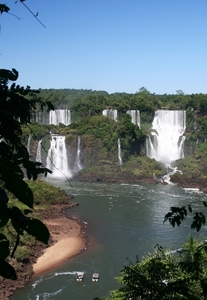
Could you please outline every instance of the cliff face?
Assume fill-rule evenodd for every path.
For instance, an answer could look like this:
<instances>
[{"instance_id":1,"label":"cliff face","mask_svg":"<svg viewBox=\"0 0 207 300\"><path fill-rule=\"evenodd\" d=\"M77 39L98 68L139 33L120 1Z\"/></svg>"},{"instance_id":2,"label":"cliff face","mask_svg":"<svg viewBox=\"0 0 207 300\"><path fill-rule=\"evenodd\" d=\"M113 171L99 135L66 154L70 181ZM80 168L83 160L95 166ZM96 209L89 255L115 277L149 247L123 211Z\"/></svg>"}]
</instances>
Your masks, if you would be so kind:
<instances>
[{"instance_id":1,"label":"cliff face","mask_svg":"<svg viewBox=\"0 0 207 300\"><path fill-rule=\"evenodd\" d=\"M92 137L91 136L83 135L80 139L80 149L78 149L78 137L76 136L71 137L67 136L66 137L66 145L68 158L69 168L72 170L77 159L78 154L78 150L80 150L79 154L80 156L80 163L83 168L87 168L92 166L96 164L101 158L102 154L101 149L101 139Z\"/></svg>"},{"instance_id":2,"label":"cliff face","mask_svg":"<svg viewBox=\"0 0 207 300\"><path fill-rule=\"evenodd\" d=\"M186 158L176 161L175 165L178 169L182 171L182 174L178 173L176 173L171 177L171 181L176 183L183 187L185 187L198 188L204 192L207 192L207 180L206 182L207 174L207 143L203 143L202 147L192 156L187 156Z\"/></svg>"},{"instance_id":3,"label":"cliff face","mask_svg":"<svg viewBox=\"0 0 207 300\"><path fill-rule=\"evenodd\" d=\"M118 161L118 154L117 145L115 145L111 152L102 146L102 142L101 138L97 138L87 135L82 135L80 138L80 149L78 149L78 136L74 135L65 135L65 144L67 152L68 166L70 170L74 170L73 169L78 158L83 169L84 168L89 168L97 164L101 160L105 159L109 160L114 163ZM47 135L42 141L41 158L43 165L47 166L47 158L50 147L51 136ZM36 161L38 145L38 141L31 139L29 152L32 160ZM59 149L59 155L61 156L61 149Z\"/></svg>"},{"instance_id":4,"label":"cliff face","mask_svg":"<svg viewBox=\"0 0 207 300\"><path fill-rule=\"evenodd\" d=\"M67 152L68 167L74 180L101 182L154 182L153 177L154 173L158 178L166 174L166 170L164 165L152 159L149 159L144 152L142 156L134 156L132 155L121 165L118 158L118 149L116 144L109 150L103 146L102 140L89 135L85 135L79 136L70 134L65 136L65 144ZM202 154L190 154L197 151L197 147L199 146L199 142L190 145L188 141L185 145L185 158L175 162L174 166L176 166L182 171L182 175L176 174L172 177L172 181L183 186L199 187L200 189L205 190L205 178L207 178L207 172L205 166L207 166L207 158ZM42 148L41 152L42 162L47 167L47 157L50 146L51 136L48 134L42 141ZM36 160L38 145L38 140L31 140L29 151L32 159ZM61 152L57 155L61 157ZM206 152L204 148L203 153Z\"/></svg>"}]
</instances>

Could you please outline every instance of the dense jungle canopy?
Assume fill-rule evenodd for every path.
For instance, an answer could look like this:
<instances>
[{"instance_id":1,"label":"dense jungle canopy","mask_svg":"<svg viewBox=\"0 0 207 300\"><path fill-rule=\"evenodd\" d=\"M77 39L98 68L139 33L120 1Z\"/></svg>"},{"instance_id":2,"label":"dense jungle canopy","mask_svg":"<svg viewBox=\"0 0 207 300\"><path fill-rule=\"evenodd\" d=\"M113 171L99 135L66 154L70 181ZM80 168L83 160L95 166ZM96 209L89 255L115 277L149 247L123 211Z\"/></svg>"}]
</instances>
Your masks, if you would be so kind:
<instances>
[{"instance_id":1,"label":"dense jungle canopy","mask_svg":"<svg viewBox=\"0 0 207 300\"><path fill-rule=\"evenodd\" d=\"M71 123L77 123L84 118L96 115L102 115L102 111L107 108L116 109L118 114L118 121L121 121L124 116L125 119L126 111L129 110L140 110L141 128L148 135L153 120L155 111L159 109L180 110L186 110L186 139L196 142L199 138L200 142L204 142L207 134L207 121L206 117L207 113L207 95L202 93L189 95L184 94L182 90L178 90L175 94L167 94L159 95L150 93L145 87L141 87L138 92L134 94L122 93L116 93L110 94L105 91L101 91L68 89L39 89L41 96L45 100L49 99L53 104L55 108L66 108L71 110Z\"/></svg>"},{"instance_id":2,"label":"dense jungle canopy","mask_svg":"<svg viewBox=\"0 0 207 300\"><path fill-rule=\"evenodd\" d=\"M67 108L76 112L79 117L89 116L95 114L100 114L103 109L107 107L111 107L117 109L118 113L123 113L130 109L138 109L142 114L146 113L152 117L155 110L163 108L167 108L171 110L180 109L185 110L189 109L199 111L199 114L204 115L207 113L207 95L201 93L188 95L179 90L174 94L166 94L160 95L149 92L145 87L141 87L138 92L134 94L124 93L116 93L110 94L105 91L101 91L69 89L39 89L43 98L49 98L56 108Z\"/></svg>"}]
</instances>

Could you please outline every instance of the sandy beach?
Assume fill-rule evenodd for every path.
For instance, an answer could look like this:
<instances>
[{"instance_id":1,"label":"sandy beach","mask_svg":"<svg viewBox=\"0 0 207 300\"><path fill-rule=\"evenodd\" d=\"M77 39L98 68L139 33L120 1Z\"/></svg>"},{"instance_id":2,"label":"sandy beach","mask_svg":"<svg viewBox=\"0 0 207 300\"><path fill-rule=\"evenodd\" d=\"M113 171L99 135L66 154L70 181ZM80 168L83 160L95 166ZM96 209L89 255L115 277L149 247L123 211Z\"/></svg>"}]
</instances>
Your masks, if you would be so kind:
<instances>
[{"instance_id":1,"label":"sandy beach","mask_svg":"<svg viewBox=\"0 0 207 300\"><path fill-rule=\"evenodd\" d=\"M86 245L85 246L85 241L81 233L82 228L80 224L75 220L66 218L67 217L60 217L62 218L57 218L44 221L44 222L48 228L53 239L54 243L53 245L45 249L43 255L41 255L33 266L34 274L39 274L59 265L68 259L78 254L85 249Z\"/></svg>"}]
</instances>

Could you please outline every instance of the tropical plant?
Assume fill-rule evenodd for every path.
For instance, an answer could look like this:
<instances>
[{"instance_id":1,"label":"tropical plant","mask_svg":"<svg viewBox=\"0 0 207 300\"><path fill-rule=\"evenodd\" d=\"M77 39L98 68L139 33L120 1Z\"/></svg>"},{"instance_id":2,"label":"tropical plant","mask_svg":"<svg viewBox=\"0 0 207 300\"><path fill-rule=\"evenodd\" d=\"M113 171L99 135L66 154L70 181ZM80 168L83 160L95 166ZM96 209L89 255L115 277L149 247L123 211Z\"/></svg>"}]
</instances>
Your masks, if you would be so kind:
<instances>
[{"instance_id":1,"label":"tropical plant","mask_svg":"<svg viewBox=\"0 0 207 300\"><path fill-rule=\"evenodd\" d=\"M116 279L121 285L117 290L111 291L111 295L108 300L140 299L147 300L169 300L174 299L178 300L191 299L191 300L206 299L207 291L207 279L206 275L207 269L206 261L207 257L206 250L206 243L201 243L190 236L180 251L172 252L159 246L156 246L153 252L140 261L137 259L134 265L131 261L121 272L121 276Z\"/></svg>"},{"instance_id":2,"label":"tropical plant","mask_svg":"<svg viewBox=\"0 0 207 300\"><path fill-rule=\"evenodd\" d=\"M27 149L22 142L22 131L21 127L23 124L28 126L30 122L30 116L32 111L38 104L42 110L45 106L53 110L53 106L47 101L43 101L38 97L39 91L31 90L29 86L25 88L14 83L18 77L18 73L15 69L9 70L1 69L0 72L0 157L0 228L6 226L10 221L16 233L16 242L12 250L6 234L0 233L0 275L7 278L16 279L16 273L12 266L8 263L7 259L9 256L13 257L19 243L20 236L26 232L44 243L48 243L49 234L48 230L43 223L36 219L28 216L33 206L33 193L24 179L25 175L30 179L36 180L39 174L47 175L51 171L45 168L41 163L31 161ZM15 205L10 205L8 196L8 192L13 194L18 201L24 203L27 207L22 211ZM14 82L9 86L11 81Z\"/></svg>"}]
</instances>

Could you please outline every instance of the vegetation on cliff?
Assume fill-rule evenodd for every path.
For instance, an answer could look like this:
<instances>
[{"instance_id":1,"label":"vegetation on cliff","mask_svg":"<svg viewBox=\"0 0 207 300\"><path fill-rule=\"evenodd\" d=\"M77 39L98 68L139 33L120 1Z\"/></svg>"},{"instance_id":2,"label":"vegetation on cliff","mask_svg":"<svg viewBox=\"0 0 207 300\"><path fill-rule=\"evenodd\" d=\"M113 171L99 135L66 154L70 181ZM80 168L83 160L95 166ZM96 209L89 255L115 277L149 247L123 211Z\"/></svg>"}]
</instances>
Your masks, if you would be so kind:
<instances>
[{"instance_id":1,"label":"vegetation on cliff","mask_svg":"<svg viewBox=\"0 0 207 300\"><path fill-rule=\"evenodd\" d=\"M207 169L207 142L203 142L205 143L202 143L193 156L187 156L186 158L176 161L176 165L180 171L181 169L183 173L175 173L170 179L174 182L179 182L181 185L186 186L197 187L206 192L207 191L206 187Z\"/></svg>"},{"instance_id":2,"label":"vegetation on cliff","mask_svg":"<svg viewBox=\"0 0 207 300\"><path fill-rule=\"evenodd\" d=\"M112 94L102 91L80 90L72 90L68 89L60 90L40 90L43 98L50 96L56 108L64 108L71 109L72 123L68 126L61 124L57 125L41 125L37 123L33 123L30 127L33 131L29 133L27 128L23 130L25 144L27 141L30 133L32 137L31 142L31 154L35 160L37 145L37 141L42 140L43 152L43 163L46 164L46 156L50 146L50 133L64 135L70 159L74 161L77 148L77 141L78 135L81 139L81 159L84 169L78 175L79 179L84 178L93 178L93 173L97 173L99 178L102 172L103 178L115 176L115 167L118 162L117 151L117 141L119 138L121 150L121 154L123 165L116 170L121 177L125 178L124 173L128 172L131 178L135 178L137 173L137 179L146 177L149 178L154 173L159 176L164 175L165 171L162 165L155 163L152 169L152 163L146 156L146 139L149 134L154 114L157 109L186 109L186 124L184 152L188 166L194 159L199 165L200 161L192 156L197 153L200 146L204 143L206 134L206 116L205 103L207 103L207 98L204 94L186 95L179 90L176 95L159 95L151 94L146 88L142 88L135 94L118 93ZM141 123L141 128L137 125L132 123L130 115L126 113L128 109L137 109L140 111ZM103 116L102 111L106 108L116 109L118 113L117 122L108 117ZM179 169L182 170L182 163L178 162ZM107 163L103 169L103 162ZM180 178L183 176L176 174ZM109 167L114 164L113 168Z\"/></svg>"}]
</instances>

